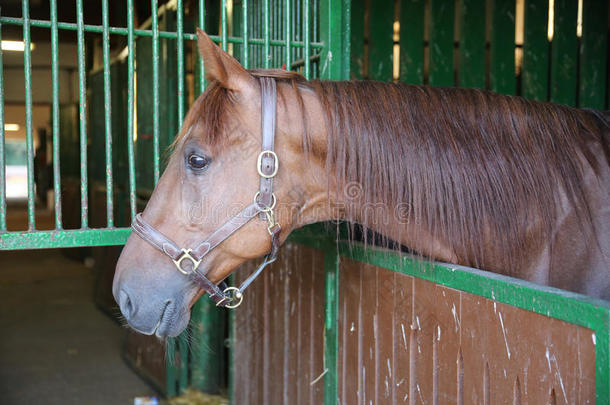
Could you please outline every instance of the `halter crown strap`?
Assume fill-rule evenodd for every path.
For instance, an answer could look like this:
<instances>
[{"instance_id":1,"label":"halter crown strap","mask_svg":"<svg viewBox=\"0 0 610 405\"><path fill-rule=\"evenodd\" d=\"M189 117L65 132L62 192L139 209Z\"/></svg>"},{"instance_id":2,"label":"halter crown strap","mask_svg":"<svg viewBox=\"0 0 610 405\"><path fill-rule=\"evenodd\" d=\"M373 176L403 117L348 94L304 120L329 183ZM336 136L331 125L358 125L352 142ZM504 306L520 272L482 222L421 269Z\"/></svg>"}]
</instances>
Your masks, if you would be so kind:
<instances>
[{"instance_id":1,"label":"halter crown strap","mask_svg":"<svg viewBox=\"0 0 610 405\"><path fill-rule=\"evenodd\" d=\"M238 307L243 298L243 292L262 271L265 267L276 260L279 248L279 239L281 227L274 219L275 196L273 192L273 179L277 173L279 166L279 160L274 151L274 144L276 121L276 84L274 79L265 77L259 78L261 87L261 116L262 150L257 159L257 168L260 178L260 185L259 190L254 197L254 201L218 228L202 242L192 249L182 249L173 241L144 220L141 213L136 215L132 224L133 231L140 237L171 258L178 270L200 286L218 306L233 308ZM268 222L268 231L271 237L271 251L264 259L255 272L250 275L239 287L229 287L223 282L218 286L211 282L199 268L202 259L212 250L255 217L258 214Z\"/></svg>"}]
</instances>

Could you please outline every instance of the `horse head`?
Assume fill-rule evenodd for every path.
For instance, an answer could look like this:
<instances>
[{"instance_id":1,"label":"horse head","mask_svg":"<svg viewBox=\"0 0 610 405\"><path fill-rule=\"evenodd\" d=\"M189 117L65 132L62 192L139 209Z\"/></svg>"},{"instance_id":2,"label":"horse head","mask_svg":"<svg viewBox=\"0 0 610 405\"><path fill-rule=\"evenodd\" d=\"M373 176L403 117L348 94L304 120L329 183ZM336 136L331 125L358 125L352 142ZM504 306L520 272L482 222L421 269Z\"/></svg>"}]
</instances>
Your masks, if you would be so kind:
<instances>
[{"instance_id":1,"label":"horse head","mask_svg":"<svg viewBox=\"0 0 610 405\"><path fill-rule=\"evenodd\" d=\"M127 322L139 332L160 336L176 336L188 325L191 305L208 290L217 303L227 305L223 289L215 287L243 262L264 255L279 245L295 227L315 221L319 214L308 213L307 203L326 195L323 157L310 156L306 178L302 165L304 128L312 135L323 130L323 125L306 118L304 105L316 107L314 91L304 91L305 79L296 73L281 71L247 71L232 57L221 49L202 31L198 30L198 47L205 66L209 87L193 104L173 145L173 150L167 166L144 211L135 218L134 231L126 243L118 262L113 285L113 293ZM271 150L262 153L263 131L273 131ZM268 96L273 101L263 100L265 82ZM272 108L264 123L262 113Z\"/></svg>"}]
</instances>

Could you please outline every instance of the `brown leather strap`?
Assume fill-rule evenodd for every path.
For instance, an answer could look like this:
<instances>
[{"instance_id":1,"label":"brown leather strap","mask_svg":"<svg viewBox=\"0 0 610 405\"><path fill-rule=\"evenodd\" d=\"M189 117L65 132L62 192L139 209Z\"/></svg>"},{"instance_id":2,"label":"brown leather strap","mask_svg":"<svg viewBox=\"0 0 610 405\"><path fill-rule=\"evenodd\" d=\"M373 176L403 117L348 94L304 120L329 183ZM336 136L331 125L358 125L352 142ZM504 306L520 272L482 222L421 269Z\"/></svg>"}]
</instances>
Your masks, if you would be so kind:
<instances>
[{"instance_id":1,"label":"brown leather strap","mask_svg":"<svg viewBox=\"0 0 610 405\"><path fill-rule=\"evenodd\" d=\"M205 240L203 242L193 249L191 254L195 259L200 260L213 249L229 237L235 232L247 223L261 211L256 203L252 203L230 219L217 229Z\"/></svg>"},{"instance_id":2,"label":"brown leather strap","mask_svg":"<svg viewBox=\"0 0 610 405\"><path fill-rule=\"evenodd\" d=\"M137 213L132 224L132 228L136 234L159 250L163 252L173 260L178 260L183 254L182 250L170 239L158 231L144 220L141 213Z\"/></svg>"},{"instance_id":3,"label":"brown leather strap","mask_svg":"<svg viewBox=\"0 0 610 405\"><path fill-rule=\"evenodd\" d=\"M276 123L276 83L274 79L265 77L260 77L261 93L261 121L262 143L261 153L257 162L257 169L260 175L260 194L257 201L263 206L270 207L274 204L273 197L273 179L278 168L279 164L277 157L274 152L274 143ZM264 219L264 213L261 213L261 219Z\"/></svg>"}]
</instances>

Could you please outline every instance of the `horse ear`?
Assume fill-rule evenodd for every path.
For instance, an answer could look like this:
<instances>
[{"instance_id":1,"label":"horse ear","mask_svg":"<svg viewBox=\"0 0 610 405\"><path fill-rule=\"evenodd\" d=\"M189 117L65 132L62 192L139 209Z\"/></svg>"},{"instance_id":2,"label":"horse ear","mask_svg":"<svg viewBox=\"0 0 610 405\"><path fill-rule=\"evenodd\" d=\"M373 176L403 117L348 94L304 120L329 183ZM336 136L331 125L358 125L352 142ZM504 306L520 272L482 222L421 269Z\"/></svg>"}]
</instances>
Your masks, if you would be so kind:
<instances>
[{"instance_id":1,"label":"horse ear","mask_svg":"<svg viewBox=\"0 0 610 405\"><path fill-rule=\"evenodd\" d=\"M197 28L198 46L200 54L205 66L206 78L210 81L217 81L224 87L230 90L237 91L243 91L253 83L254 79L239 63L239 62L213 42L207 34L199 28Z\"/></svg>"}]
</instances>

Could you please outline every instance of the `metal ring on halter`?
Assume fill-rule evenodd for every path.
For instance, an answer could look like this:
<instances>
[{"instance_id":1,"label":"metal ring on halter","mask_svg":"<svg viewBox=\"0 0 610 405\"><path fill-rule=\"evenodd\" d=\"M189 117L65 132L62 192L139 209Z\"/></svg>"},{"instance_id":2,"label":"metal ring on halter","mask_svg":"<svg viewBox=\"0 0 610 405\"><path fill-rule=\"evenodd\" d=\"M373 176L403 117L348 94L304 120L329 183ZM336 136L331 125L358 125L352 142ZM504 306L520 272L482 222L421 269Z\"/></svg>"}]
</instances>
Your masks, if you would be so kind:
<instances>
[{"instance_id":1,"label":"metal ring on halter","mask_svg":"<svg viewBox=\"0 0 610 405\"><path fill-rule=\"evenodd\" d=\"M257 170L259 175L264 178L271 178L275 177L278 171L279 167L279 160L277 155L274 151L270 150L263 150L259 155L257 159ZM268 154L273 157L274 161L274 169L272 173L268 175L263 173L262 168L262 162L263 156Z\"/></svg>"},{"instance_id":2,"label":"metal ring on halter","mask_svg":"<svg viewBox=\"0 0 610 405\"><path fill-rule=\"evenodd\" d=\"M232 309L236 308L242 303L243 299L243 294L242 294L240 289L232 286L233 287L228 287L223 291L227 296L226 300L227 299L231 302L232 302L237 299L237 303L233 304L230 303L224 306L227 308ZM225 300L218 302L217 306L218 306Z\"/></svg>"},{"instance_id":3,"label":"metal ring on halter","mask_svg":"<svg viewBox=\"0 0 610 405\"><path fill-rule=\"evenodd\" d=\"M271 194L272 198L272 202L271 206L265 206L259 203L258 198L260 195L260 191L257 191L254 197L254 202L258 207L261 211L266 212L274 209L276 204L276 198L274 193Z\"/></svg>"}]
</instances>

